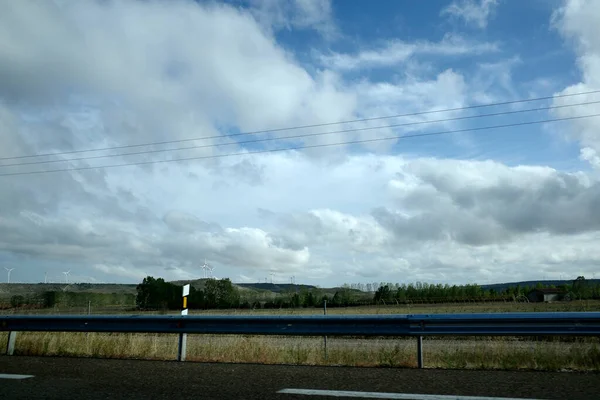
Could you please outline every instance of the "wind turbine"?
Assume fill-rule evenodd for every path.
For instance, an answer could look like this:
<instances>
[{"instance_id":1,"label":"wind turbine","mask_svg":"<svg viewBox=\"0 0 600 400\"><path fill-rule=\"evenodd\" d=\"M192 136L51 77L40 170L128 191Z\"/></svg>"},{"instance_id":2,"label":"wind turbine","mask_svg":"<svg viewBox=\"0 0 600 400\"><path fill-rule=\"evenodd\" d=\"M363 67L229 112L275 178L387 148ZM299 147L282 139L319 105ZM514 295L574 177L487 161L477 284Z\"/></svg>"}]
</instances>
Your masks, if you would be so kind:
<instances>
[{"instance_id":1,"label":"wind turbine","mask_svg":"<svg viewBox=\"0 0 600 400\"><path fill-rule=\"evenodd\" d=\"M15 268L10 268L10 269L6 267L5 266L5 270L7 271L7 283L10 284L10 277L11 273L14 269Z\"/></svg>"},{"instance_id":2,"label":"wind turbine","mask_svg":"<svg viewBox=\"0 0 600 400\"><path fill-rule=\"evenodd\" d=\"M67 271L62 273L65 275L65 282L68 286L68 277L71 271L71 270Z\"/></svg>"},{"instance_id":3,"label":"wind turbine","mask_svg":"<svg viewBox=\"0 0 600 400\"><path fill-rule=\"evenodd\" d=\"M214 266L211 266L213 267L207 265L206 267L208 271L209 277L210 278L214 278L213 274L214 268Z\"/></svg>"},{"instance_id":4,"label":"wind turbine","mask_svg":"<svg viewBox=\"0 0 600 400\"><path fill-rule=\"evenodd\" d=\"M209 267L206 261L206 259L205 257L204 263L201 267L203 271L203 276L205 280L208 276Z\"/></svg>"},{"instance_id":5,"label":"wind turbine","mask_svg":"<svg viewBox=\"0 0 600 400\"><path fill-rule=\"evenodd\" d=\"M270 273L271 283L272 285L273 283L273 279L274 273Z\"/></svg>"}]
</instances>

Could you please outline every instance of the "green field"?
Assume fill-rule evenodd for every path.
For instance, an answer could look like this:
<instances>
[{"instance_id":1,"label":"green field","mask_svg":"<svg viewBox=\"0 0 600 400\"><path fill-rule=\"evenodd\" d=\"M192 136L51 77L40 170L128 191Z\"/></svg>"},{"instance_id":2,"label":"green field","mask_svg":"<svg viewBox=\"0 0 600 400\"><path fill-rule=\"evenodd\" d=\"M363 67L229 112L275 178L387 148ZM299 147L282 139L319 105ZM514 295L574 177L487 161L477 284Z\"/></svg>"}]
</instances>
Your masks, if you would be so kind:
<instances>
[{"instance_id":1,"label":"green field","mask_svg":"<svg viewBox=\"0 0 600 400\"><path fill-rule=\"evenodd\" d=\"M188 361L284 364L412 367L416 366L416 340L409 338L378 338L370 339L328 338L327 359L321 337L294 337L211 335L188 335ZM600 371L600 338L554 338L547 340L507 337L447 337L443 338L424 338L424 355L426 367L441 368L571 370ZM68 356L175 360L177 349L177 335L137 334L65 333L28 333L17 334L16 354L26 355ZM550 303L484 303L431 305L336 308L328 309L328 314L408 314L494 312L600 311L600 301L574 301ZM276 310L225 310L191 311L191 314L216 315L299 315L322 314L323 310L312 308ZM79 308L60 312L67 314L85 314L87 310ZM0 345L6 344L7 334L0 335ZM37 312L52 313L53 310L30 310Z\"/></svg>"}]
</instances>

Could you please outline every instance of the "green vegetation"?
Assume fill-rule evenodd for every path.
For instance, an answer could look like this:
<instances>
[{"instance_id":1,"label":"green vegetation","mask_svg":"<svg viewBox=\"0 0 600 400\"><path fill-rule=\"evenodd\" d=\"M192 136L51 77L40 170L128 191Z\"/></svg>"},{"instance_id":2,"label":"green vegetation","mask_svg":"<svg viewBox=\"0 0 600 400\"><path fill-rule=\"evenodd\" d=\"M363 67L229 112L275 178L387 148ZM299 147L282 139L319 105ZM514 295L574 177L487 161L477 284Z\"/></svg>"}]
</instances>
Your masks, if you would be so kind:
<instances>
[{"instance_id":1,"label":"green vegetation","mask_svg":"<svg viewBox=\"0 0 600 400\"><path fill-rule=\"evenodd\" d=\"M146 310L151 310L180 309L182 305L182 287L165 281L161 278L156 279L152 277L148 276L137 287L136 305L139 309ZM194 309L205 309L210 308L214 309L231 308L236 308L240 307L240 297L238 289L233 285L229 279L222 279L220 280L210 279L205 282L203 289L198 289L192 286L190 290L189 301L188 307Z\"/></svg>"},{"instance_id":2,"label":"green vegetation","mask_svg":"<svg viewBox=\"0 0 600 400\"><path fill-rule=\"evenodd\" d=\"M240 290L227 279L218 280L208 279L192 286L189 298L189 309L290 309L323 307L326 301L329 308L354 307L370 305L403 305L419 303L425 304L479 302L502 302L518 300L526 301L524 296L537 287L511 287L500 292L493 289L484 289L477 284L463 285L437 285L418 282L414 284L388 284L370 285L377 288L374 294L345 285L341 288L323 289L303 287L299 289L291 287L269 295L252 290ZM137 287L136 303L138 308L144 310L174 310L181 308L181 285L148 276ZM600 299L600 284L587 282L582 276L572 283L558 288L563 294L571 299Z\"/></svg>"},{"instance_id":3,"label":"green vegetation","mask_svg":"<svg viewBox=\"0 0 600 400\"><path fill-rule=\"evenodd\" d=\"M565 284L557 287L553 285L545 286L541 283L531 286L516 286L507 288L501 292L494 289L484 289L478 285L450 285L419 283L406 285L390 284L383 285L378 288L373 299L376 304L403 303L413 302L428 303L446 303L472 301L503 301L517 299L525 296L535 289L551 288L560 290L567 298L583 300L590 299L600 299L600 282L590 282L580 275L572 284Z\"/></svg>"},{"instance_id":4,"label":"green vegetation","mask_svg":"<svg viewBox=\"0 0 600 400\"><path fill-rule=\"evenodd\" d=\"M11 309L21 312L27 312L44 309L65 309L78 307L87 308L91 303L96 309L121 307L125 309L135 307L135 285L101 284L93 284L83 283L64 285L66 284L32 284L0 284L0 309Z\"/></svg>"},{"instance_id":5,"label":"green vegetation","mask_svg":"<svg viewBox=\"0 0 600 400\"><path fill-rule=\"evenodd\" d=\"M558 288L562 300L587 300L600 299L600 280L587 280L582 276L571 282L553 282L557 285L532 282L521 285L504 284L484 286L474 284L462 285L431 284L418 282L411 284L377 283L345 285L341 287L324 289L306 285L261 283L236 285L227 279L204 279L191 281L191 292L188 300L190 310L229 309L271 310L323 308L326 300L329 309L372 306L431 304L456 304L502 302L527 302L527 293L536 288ZM138 310L167 312L171 310L179 310L181 306L181 287L186 281L171 282L149 276L137 285L97 284L73 284L69 285L49 284L0 284L0 309L9 309L13 312L21 312L70 310L79 313L90 305L95 313L125 311L135 306Z\"/></svg>"},{"instance_id":6,"label":"green vegetation","mask_svg":"<svg viewBox=\"0 0 600 400\"><path fill-rule=\"evenodd\" d=\"M189 309L264 309L301 308L323 307L325 300L329 307L345 307L371 304L371 294L362 292L345 287L339 288L330 294L331 290L311 289L303 287L299 290L288 290L276 293L245 289L241 290L228 279L207 279L191 285L189 300ZM136 306L142 310L175 310L181 308L182 300L182 286L174 283L148 276L137 287Z\"/></svg>"},{"instance_id":7,"label":"green vegetation","mask_svg":"<svg viewBox=\"0 0 600 400\"><path fill-rule=\"evenodd\" d=\"M97 307L108 306L133 306L135 295L126 293L97 293L75 292L62 291L58 292L54 291L43 292L42 298L44 307L48 308L60 306L61 307L87 307L90 302Z\"/></svg>"}]
</instances>

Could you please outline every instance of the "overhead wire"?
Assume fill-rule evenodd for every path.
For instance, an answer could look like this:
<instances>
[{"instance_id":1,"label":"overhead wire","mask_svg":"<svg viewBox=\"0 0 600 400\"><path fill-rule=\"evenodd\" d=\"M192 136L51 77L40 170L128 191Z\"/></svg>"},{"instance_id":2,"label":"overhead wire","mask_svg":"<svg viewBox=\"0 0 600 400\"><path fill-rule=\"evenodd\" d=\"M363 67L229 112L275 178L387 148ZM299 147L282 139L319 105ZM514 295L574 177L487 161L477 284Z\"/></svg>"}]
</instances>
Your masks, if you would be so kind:
<instances>
[{"instance_id":1,"label":"overhead wire","mask_svg":"<svg viewBox=\"0 0 600 400\"><path fill-rule=\"evenodd\" d=\"M91 166L34 171L29 171L6 173L0 173L0 177L11 176L18 176L62 172L68 172L123 167L175 162L191 161L258 154L300 150L338 146L347 145L368 143L391 140L402 140L411 138L441 135L456 133L488 130L556 122L589 118L600 117L600 113L586 115L515 123L483 127L468 128L457 130L452 130L406 135L394 136L356 140L322 144L306 145L275 149L268 149L202 156L188 157L184 158L161 160L155 160L95 166Z\"/></svg>"},{"instance_id":2,"label":"overhead wire","mask_svg":"<svg viewBox=\"0 0 600 400\"><path fill-rule=\"evenodd\" d=\"M571 93L533 98L483 104L459 107L408 113L392 115L323 123L295 126L245 132L223 135L216 135L205 137L199 137L162 141L99 148L74 150L24 155L4 157L0 157L0 161L50 156L55 156L100 151L117 150L136 147L153 146L187 142L199 140L205 140L237 137L241 136L279 132L336 125L397 118L426 115L438 113L470 110L491 107L524 103L562 98L600 93L600 89L586 92Z\"/></svg>"},{"instance_id":3,"label":"overhead wire","mask_svg":"<svg viewBox=\"0 0 600 400\"><path fill-rule=\"evenodd\" d=\"M361 131L403 127L454 121L500 116L539 111L596 104L600 104L600 101L595 101L563 105L533 108L529 109L508 111L493 113L449 118L429 121L420 121L371 127L354 128L342 130L312 133L280 137L273 137L256 139L238 142L207 144L176 148L147 150L134 152L72 158L4 164L0 164L0 168L8 167L47 164L108 158L177 151L208 148L256 143L314 137L342 133L347 133Z\"/></svg>"}]
</instances>

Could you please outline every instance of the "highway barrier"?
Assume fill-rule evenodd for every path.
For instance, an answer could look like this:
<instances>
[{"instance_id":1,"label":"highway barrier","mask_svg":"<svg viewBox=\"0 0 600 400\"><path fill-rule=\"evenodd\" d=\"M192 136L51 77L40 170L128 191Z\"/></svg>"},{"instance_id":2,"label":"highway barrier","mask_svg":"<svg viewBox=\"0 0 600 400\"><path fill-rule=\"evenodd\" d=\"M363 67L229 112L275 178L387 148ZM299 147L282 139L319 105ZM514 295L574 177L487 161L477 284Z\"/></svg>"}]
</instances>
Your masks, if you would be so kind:
<instances>
[{"instance_id":1,"label":"highway barrier","mask_svg":"<svg viewBox=\"0 0 600 400\"><path fill-rule=\"evenodd\" d=\"M0 331L9 331L7 354L11 355L14 351L16 332L23 331L52 332L96 332L141 333L215 334L314 336L411 336L417 338L418 366L423 367L422 337L428 336L600 336L600 312L559 312L555 313L501 313L479 314L385 315L255 316L143 316L139 315L129 316L0 316ZM180 359L186 359L184 354Z\"/></svg>"}]
</instances>

